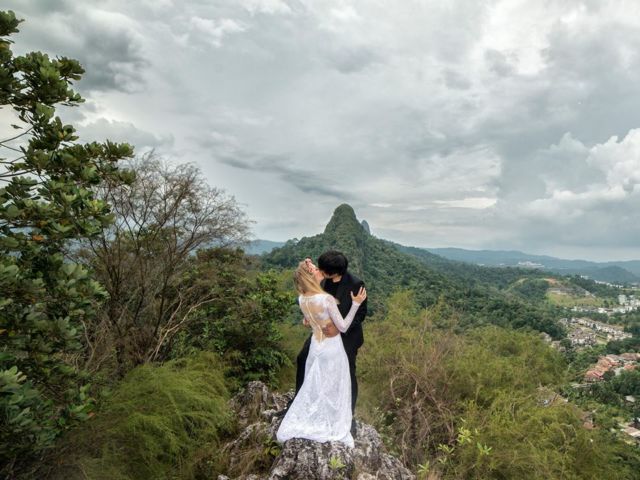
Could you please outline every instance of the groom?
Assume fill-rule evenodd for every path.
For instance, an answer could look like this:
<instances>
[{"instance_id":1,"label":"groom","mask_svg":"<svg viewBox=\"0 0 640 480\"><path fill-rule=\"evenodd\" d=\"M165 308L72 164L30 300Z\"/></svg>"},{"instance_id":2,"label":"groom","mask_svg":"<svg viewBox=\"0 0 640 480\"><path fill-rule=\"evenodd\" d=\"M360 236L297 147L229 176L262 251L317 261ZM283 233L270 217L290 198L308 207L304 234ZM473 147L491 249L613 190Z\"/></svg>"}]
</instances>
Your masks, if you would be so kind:
<instances>
[{"instance_id":1,"label":"groom","mask_svg":"<svg viewBox=\"0 0 640 480\"><path fill-rule=\"evenodd\" d=\"M323 253L318 259L318 267L324 278L321 284L324 290L338 300L338 308L343 318L347 315L352 305L351 292L355 295L365 283L347 271L348 261L344 254L334 250ZM341 335L344 347L349 363L351 386L352 414L354 413L358 390L356 375L356 358L358 350L364 342L362 324L367 313L367 299L360 306L349 329ZM311 335L305 343L297 358L296 387L296 394L300 389L304 381L306 361L309 353ZM355 437L355 419L352 423L352 433Z\"/></svg>"}]
</instances>

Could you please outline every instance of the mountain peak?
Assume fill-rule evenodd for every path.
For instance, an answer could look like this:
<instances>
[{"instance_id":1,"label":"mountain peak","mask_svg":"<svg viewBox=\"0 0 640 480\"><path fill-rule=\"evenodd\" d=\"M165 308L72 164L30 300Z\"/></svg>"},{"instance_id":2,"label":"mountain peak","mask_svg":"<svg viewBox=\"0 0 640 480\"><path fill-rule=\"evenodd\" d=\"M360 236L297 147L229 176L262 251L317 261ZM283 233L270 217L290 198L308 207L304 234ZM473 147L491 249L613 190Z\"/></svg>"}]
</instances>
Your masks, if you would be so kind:
<instances>
[{"instance_id":1,"label":"mountain peak","mask_svg":"<svg viewBox=\"0 0 640 480\"><path fill-rule=\"evenodd\" d=\"M356 217L354 209L349 204L342 204L335 209L331 218L325 229L324 233L335 233L339 231L346 232L356 232L360 233L364 231L364 229Z\"/></svg>"}]
</instances>

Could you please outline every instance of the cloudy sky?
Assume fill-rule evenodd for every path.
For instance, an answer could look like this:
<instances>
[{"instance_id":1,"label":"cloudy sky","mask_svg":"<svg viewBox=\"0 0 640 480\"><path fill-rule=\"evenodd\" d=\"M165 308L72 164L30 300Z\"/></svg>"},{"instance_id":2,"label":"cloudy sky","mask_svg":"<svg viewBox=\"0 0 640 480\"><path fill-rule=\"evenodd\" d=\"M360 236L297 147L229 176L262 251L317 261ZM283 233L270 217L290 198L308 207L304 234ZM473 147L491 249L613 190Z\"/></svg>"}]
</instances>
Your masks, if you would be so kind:
<instances>
[{"instance_id":1,"label":"cloudy sky","mask_svg":"<svg viewBox=\"0 0 640 480\"><path fill-rule=\"evenodd\" d=\"M4 0L3 5L26 19L15 39L14 51L42 50L79 59L88 71L77 87L88 103L62 117L77 126L82 139L130 141L140 152L153 148L169 160L197 163L212 184L233 194L254 222L255 237L280 240L320 233L336 205L349 202L379 237L417 246L510 249L574 258L601 260L640 259L640 1L592 0L524 1L384 0L86 0Z\"/></svg>"}]
</instances>

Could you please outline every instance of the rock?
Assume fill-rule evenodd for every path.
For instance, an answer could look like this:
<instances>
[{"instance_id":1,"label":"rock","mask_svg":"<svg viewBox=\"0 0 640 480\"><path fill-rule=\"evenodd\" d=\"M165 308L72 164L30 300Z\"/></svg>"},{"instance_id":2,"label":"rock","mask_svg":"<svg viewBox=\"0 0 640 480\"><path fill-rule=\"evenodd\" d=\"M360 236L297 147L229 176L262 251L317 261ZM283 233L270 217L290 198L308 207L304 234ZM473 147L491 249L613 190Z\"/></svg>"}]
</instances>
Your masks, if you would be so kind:
<instances>
[{"instance_id":1,"label":"rock","mask_svg":"<svg viewBox=\"0 0 640 480\"><path fill-rule=\"evenodd\" d=\"M414 479L415 477L398 459L388 454L378 433L371 425L366 424L356 421L356 433L355 448L353 449L354 461L357 471L374 473L376 479L387 480L405 480Z\"/></svg>"},{"instance_id":2,"label":"rock","mask_svg":"<svg viewBox=\"0 0 640 480\"><path fill-rule=\"evenodd\" d=\"M374 475L364 472L359 474L356 480L376 480L376 478Z\"/></svg>"},{"instance_id":3,"label":"rock","mask_svg":"<svg viewBox=\"0 0 640 480\"><path fill-rule=\"evenodd\" d=\"M270 392L264 383L258 381L254 381L247 384L245 388L233 397L230 402L231 409L235 412L239 427L246 427L257 419L261 417L268 421L278 412L282 411L293 397L293 391L285 395Z\"/></svg>"},{"instance_id":4,"label":"rock","mask_svg":"<svg viewBox=\"0 0 640 480\"><path fill-rule=\"evenodd\" d=\"M352 450L341 442L332 442L320 443L304 439L293 439L286 442L282 451L273 464L268 480L280 480L290 478L318 479L316 480L352 478L356 472L359 477L368 474L379 480L412 480L416 477L396 458L388 454L377 431L371 426L360 422L356 422L357 428L355 446Z\"/></svg>"},{"instance_id":5,"label":"rock","mask_svg":"<svg viewBox=\"0 0 640 480\"><path fill-rule=\"evenodd\" d=\"M350 479L354 471L353 455L348 446L338 442L330 442L322 443L301 439L294 438L286 442L282 451L275 461L270 471L269 480L281 480L297 478L303 479Z\"/></svg>"},{"instance_id":6,"label":"rock","mask_svg":"<svg viewBox=\"0 0 640 480\"><path fill-rule=\"evenodd\" d=\"M237 438L223 447L228 457L229 471L241 474L233 480L277 480L294 479L317 480L351 479L364 480L415 480L415 476L396 458L388 454L378 433L372 426L356 421L356 439L354 448L350 448L339 442L329 442L321 443L304 439L291 439L281 446L275 442L275 435L283 416L279 415L293 397L293 392L283 395L270 392L266 386L260 382L250 382L247 387L233 398L231 403L242 429ZM217 480L230 480L222 475Z\"/></svg>"},{"instance_id":7,"label":"rock","mask_svg":"<svg viewBox=\"0 0 640 480\"><path fill-rule=\"evenodd\" d=\"M223 450L227 458L229 471L234 472L243 472L247 464L247 458L251 453L261 449L266 439L271 438L268 429L268 425L264 422L256 422L244 428L240 433L236 439L226 444L223 448Z\"/></svg>"}]
</instances>

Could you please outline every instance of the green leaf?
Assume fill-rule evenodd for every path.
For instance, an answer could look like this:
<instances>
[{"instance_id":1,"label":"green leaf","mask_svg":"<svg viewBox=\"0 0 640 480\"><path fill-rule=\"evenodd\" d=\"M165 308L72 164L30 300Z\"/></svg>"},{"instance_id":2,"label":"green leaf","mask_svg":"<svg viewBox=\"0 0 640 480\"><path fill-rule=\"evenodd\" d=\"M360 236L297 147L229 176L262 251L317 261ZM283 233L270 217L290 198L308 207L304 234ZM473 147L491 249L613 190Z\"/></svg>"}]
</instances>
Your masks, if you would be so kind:
<instances>
[{"instance_id":1,"label":"green leaf","mask_svg":"<svg viewBox=\"0 0 640 480\"><path fill-rule=\"evenodd\" d=\"M14 219L21 215L21 210L14 204L12 204L5 208L4 214L5 218L10 219Z\"/></svg>"}]
</instances>

